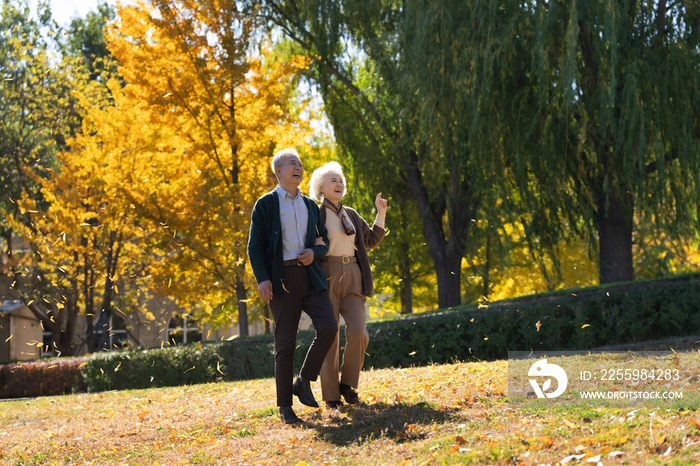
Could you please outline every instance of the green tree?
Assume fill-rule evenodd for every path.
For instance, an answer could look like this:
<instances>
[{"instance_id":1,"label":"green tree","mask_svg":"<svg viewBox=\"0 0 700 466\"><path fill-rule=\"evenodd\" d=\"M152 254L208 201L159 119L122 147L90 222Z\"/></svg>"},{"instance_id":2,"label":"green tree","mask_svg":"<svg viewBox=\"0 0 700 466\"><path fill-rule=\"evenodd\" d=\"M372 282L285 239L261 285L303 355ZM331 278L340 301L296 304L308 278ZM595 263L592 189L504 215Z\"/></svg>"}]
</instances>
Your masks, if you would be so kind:
<instances>
[{"instance_id":1,"label":"green tree","mask_svg":"<svg viewBox=\"0 0 700 466\"><path fill-rule=\"evenodd\" d=\"M676 239L697 229L700 157L698 142L698 110L700 104L698 47L700 8L696 2L640 1L574 1L541 3L491 2L502 15L481 15L485 50L522 50L518 55L501 53L483 61L484 70L499 83L501 73L510 74L519 99L493 113L503 121L502 127L494 127L490 135L514 141L509 152L516 155L511 163L518 173L518 187L534 216L530 228L551 244L561 237L562 225L581 226L580 232L587 234L598 258L600 284L634 279L635 216L639 225L655 225L656 236L663 229ZM483 80L479 99L494 104L504 98L487 78Z\"/></svg>"},{"instance_id":2,"label":"green tree","mask_svg":"<svg viewBox=\"0 0 700 466\"><path fill-rule=\"evenodd\" d=\"M107 47L104 35L104 29L108 22L113 21L116 16L115 8L106 3L99 3L96 11L88 12L85 18L76 18L72 20L68 29L67 51L74 56L80 56L88 68L92 79L98 79L106 61L109 71L114 75L117 68L111 60L112 56Z\"/></svg>"},{"instance_id":3,"label":"green tree","mask_svg":"<svg viewBox=\"0 0 700 466\"><path fill-rule=\"evenodd\" d=\"M470 71L453 67L461 57L453 57L454 38L435 37L446 8L418 9L418 2L319 1L265 1L265 15L314 60L315 79L319 83L338 143L351 155L359 177L376 169L385 174L383 186L394 196L409 196L413 202L405 216L411 218L410 208L418 212L437 279L439 307L457 306L461 302L460 283L461 265L473 219L477 218L493 177L503 172L494 168L500 159L479 159L488 152L476 150L469 144L471 134L462 127L469 128L475 111L468 96L456 93L456 88L445 88L439 101L429 101L424 94L423 77L431 73L440 75L439 83ZM414 62L416 55L435 54L434 50L423 51L422 46L430 42L440 43L438 55L452 61L449 69L434 67L431 71ZM416 43L415 34L425 34L420 45ZM358 144L356 136L361 130L366 136ZM420 241L406 232L407 242ZM379 163L383 163L392 169L382 172ZM367 140L372 150L361 147ZM457 15L453 25L460 23Z\"/></svg>"}]
</instances>

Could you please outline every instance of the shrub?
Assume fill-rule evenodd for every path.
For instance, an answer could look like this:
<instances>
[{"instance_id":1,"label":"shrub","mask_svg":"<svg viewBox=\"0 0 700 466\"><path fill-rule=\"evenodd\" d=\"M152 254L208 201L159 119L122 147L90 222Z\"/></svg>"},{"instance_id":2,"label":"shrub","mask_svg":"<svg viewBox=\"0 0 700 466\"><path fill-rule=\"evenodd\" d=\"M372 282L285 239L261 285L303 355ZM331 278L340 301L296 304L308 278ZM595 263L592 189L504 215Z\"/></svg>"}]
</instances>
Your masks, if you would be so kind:
<instances>
[{"instance_id":1,"label":"shrub","mask_svg":"<svg viewBox=\"0 0 700 466\"><path fill-rule=\"evenodd\" d=\"M488 308L465 308L412 316L399 319L368 323L370 342L365 360L365 368L403 367L445 362L507 358L508 351L540 350L549 351L577 350L700 334L700 276L695 275L654 282L637 282L611 287L577 290L490 304ZM270 334L227 341L158 349L99 354L88 358L0 366L0 384L2 397L32 396L73 392L131 389L270 377L274 376L274 340ZM298 332L294 363L297 372L314 337L313 329ZM340 341L344 341L343 328Z\"/></svg>"},{"instance_id":2,"label":"shrub","mask_svg":"<svg viewBox=\"0 0 700 466\"><path fill-rule=\"evenodd\" d=\"M426 315L419 315L399 320L367 324L371 339L364 367L408 366L464 360L506 358L508 351L554 351L577 350L700 334L700 278L696 275L675 280L635 283L601 289L579 291L536 299L496 303L481 309L461 309Z\"/></svg>"},{"instance_id":3,"label":"shrub","mask_svg":"<svg viewBox=\"0 0 700 466\"><path fill-rule=\"evenodd\" d=\"M0 366L0 398L8 398L31 397L49 395L57 395L85 391L87 386L79 366L85 363L86 358L74 358L70 359L58 359L47 361L19 363L8 364Z\"/></svg>"}]
</instances>

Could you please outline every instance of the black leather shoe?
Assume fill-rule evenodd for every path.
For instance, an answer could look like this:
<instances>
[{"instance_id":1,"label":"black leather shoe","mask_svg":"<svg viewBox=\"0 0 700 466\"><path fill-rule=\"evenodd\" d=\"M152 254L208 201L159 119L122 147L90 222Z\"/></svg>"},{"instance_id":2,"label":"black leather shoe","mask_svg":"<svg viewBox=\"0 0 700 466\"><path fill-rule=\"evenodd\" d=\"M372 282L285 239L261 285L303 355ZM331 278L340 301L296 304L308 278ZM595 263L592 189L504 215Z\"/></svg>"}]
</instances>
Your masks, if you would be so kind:
<instances>
[{"instance_id":1,"label":"black leather shoe","mask_svg":"<svg viewBox=\"0 0 700 466\"><path fill-rule=\"evenodd\" d=\"M360 403L360 401L357 392L353 388L348 385L341 383L339 387L342 395L347 403L352 404L356 404Z\"/></svg>"},{"instance_id":2,"label":"black leather shoe","mask_svg":"<svg viewBox=\"0 0 700 466\"><path fill-rule=\"evenodd\" d=\"M301 423L301 419L297 417L292 408L293 407L280 407L279 410L283 421L287 424L292 424Z\"/></svg>"},{"instance_id":3,"label":"black leather shoe","mask_svg":"<svg viewBox=\"0 0 700 466\"><path fill-rule=\"evenodd\" d=\"M343 405L342 401L338 401L340 400L336 401L327 401L325 402L327 410L328 409L332 409L337 410L343 406Z\"/></svg>"},{"instance_id":4,"label":"black leather shoe","mask_svg":"<svg viewBox=\"0 0 700 466\"><path fill-rule=\"evenodd\" d=\"M300 376L299 375L293 385L293 394L298 397L299 401L303 404L310 407L318 408L319 406L314 397L312 391L310 387L310 382L306 379Z\"/></svg>"}]
</instances>

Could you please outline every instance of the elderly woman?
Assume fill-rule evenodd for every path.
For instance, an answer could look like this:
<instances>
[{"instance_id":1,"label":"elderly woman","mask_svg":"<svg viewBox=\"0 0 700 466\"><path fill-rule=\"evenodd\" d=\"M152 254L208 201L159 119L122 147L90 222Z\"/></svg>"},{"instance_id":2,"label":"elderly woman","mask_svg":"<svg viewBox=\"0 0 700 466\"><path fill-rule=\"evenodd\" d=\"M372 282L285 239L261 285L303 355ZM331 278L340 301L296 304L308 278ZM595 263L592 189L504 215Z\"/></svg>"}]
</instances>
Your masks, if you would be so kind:
<instances>
[{"instance_id":1,"label":"elderly woman","mask_svg":"<svg viewBox=\"0 0 700 466\"><path fill-rule=\"evenodd\" d=\"M382 240L386 233L384 225L388 202L378 194L375 200L377 216L371 228L354 209L342 205L340 201L346 193L346 185L341 166L336 162L331 162L313 172L310 181L310 197L321 203L320 212L328 231L329 251L321 260L328 282L329 293L337 321L339 313L346 322L346 342L342 365L339 369L339 332L325 359L320 374L323 398L328 408L336 409L342 405L341 396L350 404L360 403L356 390L369 338L366 326L365 300L373 294L373 283L367 249L375 248Z\"/></svg>"}]
</instances>

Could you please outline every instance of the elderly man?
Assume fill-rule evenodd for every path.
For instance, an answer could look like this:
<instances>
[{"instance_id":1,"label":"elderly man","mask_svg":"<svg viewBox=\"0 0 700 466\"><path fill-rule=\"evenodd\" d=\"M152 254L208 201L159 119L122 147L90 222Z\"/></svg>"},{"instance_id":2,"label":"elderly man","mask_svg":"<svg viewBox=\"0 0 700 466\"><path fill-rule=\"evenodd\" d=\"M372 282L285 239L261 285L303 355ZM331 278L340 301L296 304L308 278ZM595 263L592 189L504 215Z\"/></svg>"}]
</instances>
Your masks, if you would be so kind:
<instances>
[{"instance_id":1,"label":"elderly man","mask_svg":"<svg viewBox=\"0 0 700 466\"><path fill-rule=\"evenodd\" d=\"M310 388L310 381L316 381L327 353L334 341L338 326L327 290L326 278L319 261L327 253L328 247L327 231L315 201L301 194L299 187L305 171L297 152L292 149L285 149L276 153L272 160L272 168L276 175L279 183L275 189L258 199L253 209L248 244L248 253L251 265L259 287L259 295L268 301L274 321L275 355L275 373L278 405L283 421L288 424L301 422L292 409L293 394L297 396L302 404L312 407L319 407ZM298 376L294 382L293 358L296 345L296 336L302 309L311 318L316 334Z\"/></svg>"}]
</instances>

